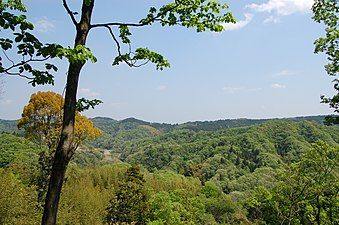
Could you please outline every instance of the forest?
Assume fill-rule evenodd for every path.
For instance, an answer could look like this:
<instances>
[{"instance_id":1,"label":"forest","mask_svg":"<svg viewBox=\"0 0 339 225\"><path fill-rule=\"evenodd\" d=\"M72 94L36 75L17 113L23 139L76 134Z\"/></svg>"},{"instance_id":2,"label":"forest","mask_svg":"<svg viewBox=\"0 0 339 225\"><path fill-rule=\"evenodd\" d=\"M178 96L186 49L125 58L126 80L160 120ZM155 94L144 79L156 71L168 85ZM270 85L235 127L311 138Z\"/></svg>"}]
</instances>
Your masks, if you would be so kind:
<instances>
[{"instance_id":1,"label":"forest","mask_svg":"<svg viewBox=\"0 0 339 225\"><path fill-rule=\"evenodd\" d=\"M93 140L84 141L71 161L62 193L58 218L58 224L233 224L337 224L339 220L339 203L338 199L339 181L338 153L339 147L339 126L323 126L323 116L282 119L260 120L248 120L244 119L198 122L171 125L151 123L131 118L120 121L100 117L92 119L94 126L101 130L101 136ZM42 199L46 188L42 179L46 170L43 160L47 147L25 138L24 132L16 128L17 121L1 121L0 150L0 185L1 224L39 224L41 219Z\"/></svg>"},{"instance_id":2,"label":"forest","mask_svg":"<svg viewBox=\"0 0 339 225\"><path fill-rule=\"evenodd\" d=\"M339 72L339 5L337 0L269 0L259 3L244 3L235 7L219 0L188 0L133 2L134 9L124 1L109 3L97 0L67 1L26 2L19 0L0 0L0 77L10 81L17 103L9 98L0 101L1 109L9 110L5 117L18 120L0 120L0 225L218 225L334 225L339 224L339 80L337 76ZM184 117L201 111L199 118L228 118L229 109L236 108L239 115L245 108L249 111L255 110L266 116L253 118L267 118L271 115L321 115L278 119L222 119L214 121L194 121L174 124L149 122L133 118L120 120L104 117L89 118L86 111L103 105L103 99L109 99L104 115L112 115L108 108L119 111L117 106L126 105L122 98L134 92L128 99L135 103L133 113L121 110L127 115L144 115L161 107L165 118L167 111L178 110L176 121L188 121ZM134 85L129 89L118 81L121 77L107 78L109 73L102 63L108 61L106 49L110 51L110 65L125 76L129 76L125 69L144 67L140 75L149 74L149 63L159 72L171 66L169 60L159 53L165 46L174 65L185 65L172 74L177 80L183 73L187 82L177 81L173 86L183 85L185 92L174 92L170 95L161 97L168 86L160 84L150 92L150 86L145 86L142 92L137 91L141 83L135 77L127 82ZM299 35L304 35L302 29L310 24L305 18L312 12L308 19L320 24L323 33L313 40L313 53L324 53L321 68L332 82L331 91L323 89L323 82L312 73L320 74L318 64L307 60L310 55L293 55L310 49L302 45L291 32L286 36L277 35L273 51L261 52L271 40L264 39L276 32L285 35L286 31L271 28L278 28L282 18L293 14L303 21L298 28ZM27 92L17 80L15 84L11 78L23 79L36 90L29 89L30 98L19 114L15 104L22 105L16 95ZM217 33L242 29L250 23L254 26L241 36L229 34L234 40L224 38L223 43L216 46L214 42L220 37ZM327 106L327 110L307 105L314 91L321 91L319 101ZM222 82L229 84L235 76L242 77L241 86L219 86L225 72L233 75ZM83 87L84 83L94 85L98 83L103 94L102 99L92 98L101 94ZM195 38L194 33L208 33L198 42L182 44L190 37ZM41 85L54 85L61 80L65 83L55 85L62 88L61 93L52 92L58 88L40 88ZM54 15L55 20L33 18L42 12ZM107 89L119 89L118 98L103 87L108 84ZM286 69L273 73L284 65L288 68L298 64L295 71ZM233 15L242 11L244 20L239 20ZM204 110L215 104L213 115ZM0 80L0 98L6 84ZM175 39L184 30L189 30L186 36ZM249 79L248 72L249 67L256 79ZM245 36L251 38L250 43L241 42ZM291 19L288 23L293 26L299 22ZM168 107L169 100L176 102L175 106ZM252 49L255 41L261 49ZM53 11L41 10L48 5ZM143 46L153 45L155 51ZM284 53L284 58L272 57ZM98 63L96 69L88 63ZM59 23L59 30L55 29L54 23ZM158 35L164 35L158 39L152 39ZM61 15L67 17L68 25ZM279 108L275 113L273 104Z\"/></svg>"}]
</instances>

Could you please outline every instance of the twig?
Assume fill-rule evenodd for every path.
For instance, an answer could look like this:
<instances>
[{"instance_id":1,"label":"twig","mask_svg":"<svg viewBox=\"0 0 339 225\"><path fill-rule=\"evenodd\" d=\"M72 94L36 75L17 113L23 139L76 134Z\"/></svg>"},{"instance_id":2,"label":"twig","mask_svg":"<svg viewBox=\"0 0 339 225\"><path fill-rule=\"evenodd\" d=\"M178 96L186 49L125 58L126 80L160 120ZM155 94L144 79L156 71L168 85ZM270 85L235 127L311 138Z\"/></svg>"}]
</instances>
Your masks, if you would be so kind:
<instances>
[{"instance_id":1,"label":"twig","mask_svg":"<svg viewBox=\"0 0 339 225\"><path fill-rule=\"evenodd\" d=\"M7 59L9 61L14 65L15 64L14 61L9 58L5 51L5 50L2 49L3 53Z\"/></svg>"},{"instance_id":2,"label":"twig","mask_svg":"<svg viewBox=\"0 0 339 225\"><path fill-rule=\"evenodd\" d=\"M67 4L66 0L63 0L63 5L70 17L74 25L77 26L78 23L75 18L73 12L72 12Z\"/></svg>"}]
</instances>

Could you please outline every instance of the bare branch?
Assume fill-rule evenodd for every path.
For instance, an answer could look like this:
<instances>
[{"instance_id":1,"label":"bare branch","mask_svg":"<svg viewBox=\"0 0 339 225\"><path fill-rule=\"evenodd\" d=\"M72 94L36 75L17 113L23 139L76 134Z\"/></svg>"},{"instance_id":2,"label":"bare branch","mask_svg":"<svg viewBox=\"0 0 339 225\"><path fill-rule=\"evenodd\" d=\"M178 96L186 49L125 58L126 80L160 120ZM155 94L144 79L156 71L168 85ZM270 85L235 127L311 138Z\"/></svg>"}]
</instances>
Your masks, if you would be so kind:
<instances>
[{"instance_id":1,"label":"bare branch","mask_svg":"<svg viewBox=\"0 0 339 225\"><path fill-rule=\"evenodd\" d=\"M115 43L116 43L118 54L120 56L122 55L121 51L121 47L119 42L115 36L111 27L109 26L104 26L108 29L111 36ZM140 67L145 65L151 61L149 60L148 60L138 65L136 64L137 62L137 60L133 60L127 61L129 60L123 60L128 66L133 67ZM130 43L128 43L129 47L129 53L127 54L135 54L131 51L131 47Z\"/></svg>"},{"instance_id":2,"label":"bare branch","mask_svg":"<svg viewBox=\"0 0 339 225\"><path fill-rule=\"evenodd\" d=\"M63 5L70 17L74 25L77 26L78 23L75 18L73 12L72 12L67 4L67 1L65 0L63 0Z\"/></svg>"},{"instance_id":3,"label":"bare branch","mask_svg":"<svg viewBox=\"0 0 339 225\"><path fill-rule=\"evenodd\" d=\"M115 43L116 43L118 54L120 56L122 55L121 50L121 46L118 40L115 36L111 27L107 25L108 26L103 26L108 29L111 36ZM123 60L128 66L133 67L140 67L145 65L151 61L149 60L148 60L138 65L136 64L137 60L133 61ZM133 54L133 52L131 50L131 46L129 43L129 53L127 54Z\"/></svg>"},{"instance_id":4,"label":"bare branch","mask_svg":"<svg viewBox=\"0 0 339 225\"><path fill-rule=\"evenodd\" d=\"M101 27L112 26L122 26L120 25L130 26L137 27L144 26L147 24L135 23L122 23L116 22L113 22L109 23L105 23L95 24L91 25L91 28Z\"/></svg>"},{"instance_id":5,"label":"bare branch","mask_svg":"<svg viewBox=\"0 0 339 225\"><path fill-rule=\"evenodd\" d=\"M116 44L117 46L117 50L119 55L123 55L121 53L121 47L119 42L115 36L113 32L111 27L108 25L103 26L106 27L109 31L110 34L112 38Z\"/></svg>"}]
</instances>

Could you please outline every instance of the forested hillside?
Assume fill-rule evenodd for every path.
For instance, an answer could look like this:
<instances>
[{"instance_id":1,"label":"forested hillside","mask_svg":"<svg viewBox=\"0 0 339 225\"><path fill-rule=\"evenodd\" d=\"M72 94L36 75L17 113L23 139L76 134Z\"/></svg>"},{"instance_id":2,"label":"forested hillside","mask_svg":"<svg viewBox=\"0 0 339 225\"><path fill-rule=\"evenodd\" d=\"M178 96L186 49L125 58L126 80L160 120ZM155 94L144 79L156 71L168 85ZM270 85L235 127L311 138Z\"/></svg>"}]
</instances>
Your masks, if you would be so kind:
<instances>
[{"instance_id":1,"label":"forested hillside","mask_svg":"<svg viewBox=\"0 0 339 225\"><path fill-rule=\"evenodd\" d=\"M91 119L97 127L101 129L105 133L100 137L90 144L100 148L109 149L119 149L122 144L126 141L128 141L140 139L157 136L157 135L171 131L178 130L205 131L216 131L226 129L228 128L241 127L259 124L272 120L301 121L313 121L322 125L325 117L326 116L310 116L306 117L300 117L281 119L232 119L212 121L200 121L190 122L179 124L153 123L131 118L119 121L110 118L98 117Z\"/></svg>"},{"instance_id":2,"label":"forested hillside","mask_svg":"<svg viewBox=\"0 0 339 225\"><path fill-rule=\"evenodd\" d=\"M272 120L228 120L209 122L198 122L175 125L150 123L134 119L118 121L107 118L93 118L94 124L104 132L99 139L84 143L73 157L62 194L59 218L59 224L120 224L124 222L131 224L138 220L140 224L156 225L161 224L249 224L318 224L335 224L339 223L338 189L338 174L339 126L325 126L319 123L322 117ZM46 147L9 133L2 133L0 139L0 224L39 224L42 207L38 196L43 195L44 154ZM109 149L111 155L117 160L107 160L103 153Z\"/></svg>"},{"instance_id":3,"label":"forested hillside","mask_svg":"<svg viewBox=\"0 0 339 225\"><path fill-rule=\"evenodd\" d=\"M20 132L17 127L17 121L15 120L4 120L0 119L0 132L13 133L13 132L17 133Z\"/></svg>"}]
</instances>

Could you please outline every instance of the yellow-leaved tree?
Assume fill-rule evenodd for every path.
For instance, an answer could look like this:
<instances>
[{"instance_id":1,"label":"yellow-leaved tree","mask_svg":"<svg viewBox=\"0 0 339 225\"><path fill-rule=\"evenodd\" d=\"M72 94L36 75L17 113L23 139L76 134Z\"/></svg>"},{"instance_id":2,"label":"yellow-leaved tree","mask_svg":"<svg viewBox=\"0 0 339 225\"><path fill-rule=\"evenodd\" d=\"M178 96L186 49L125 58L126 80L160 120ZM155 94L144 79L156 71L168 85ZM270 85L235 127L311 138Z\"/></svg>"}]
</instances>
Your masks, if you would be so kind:
<instances>
[{"instance_id":1,"label":"yellow-leaved tree","mask_svg":"<svg viewBox=\"0 0 339 225\"><path fill-rule=\"evenodd\" d=\"M34 142L40 144L42 149L46 149L41 151L39 159L39 172L38 176L35 180L35 185L37 186L38 196L38 203L43 204L51 171L52 164L62 128L64 99L61 95L50 91L45 92L39 92L32 94L28 103L23 110L22 117L18 122L18 129L24 129L26 138L27 138ZM101 135L101 131L93 125L93 122L86 117L78 112L76 112L75 120L74 135L72 143L75 150L83 141L94 139Z\"/></svg>"},{"instance_id":2,"label":"yellow-leaved tree","mask_svg":"<svg viewBox=\"0 0 339 225\"><path fill-rule=\"evenodd\" d=\"M39 92L32 94L28 104L23 109L22 117L18 123L18 129L25 129L25 137L39 144L46 146L50 149L55 149L61 132L64 101L63 97L60 94L49 91L46 92ZM101 135L101 131L97 128L94 127L93 122L83 115L78 112L77 111L75 119L75 134L73 143L77 148L83 141L96 138Z\"/></svg>"}]
</instances>

